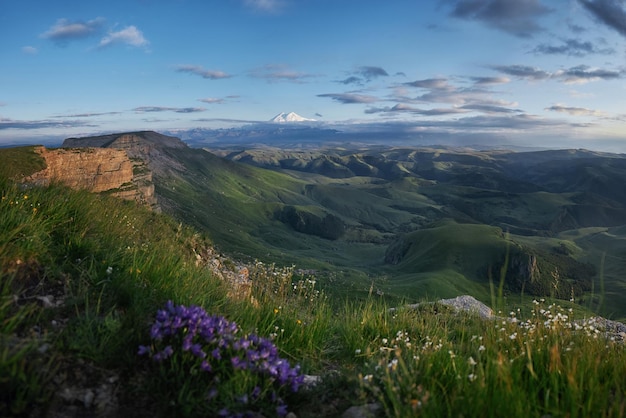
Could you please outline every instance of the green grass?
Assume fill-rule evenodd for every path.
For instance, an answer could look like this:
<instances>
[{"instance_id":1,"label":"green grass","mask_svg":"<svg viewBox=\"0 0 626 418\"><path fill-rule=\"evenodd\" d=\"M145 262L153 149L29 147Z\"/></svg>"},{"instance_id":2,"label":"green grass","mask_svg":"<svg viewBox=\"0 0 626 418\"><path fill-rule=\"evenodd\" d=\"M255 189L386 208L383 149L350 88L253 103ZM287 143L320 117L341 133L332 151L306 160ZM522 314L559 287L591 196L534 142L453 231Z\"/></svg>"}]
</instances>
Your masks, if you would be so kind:
<instances>
[{"instance_id":1,"label":"green grass","mask_svg":"<svg viewBox=\"0 0 626 418\"><path fill-rule=\"evenodd\" d=\"M408 294L411 285L424 286L427 293L455 295L479 290L475 281L461 279L451 265L472 266L484 245L499 241L496 228L472 226L478 247L472 259L446 260L434 252L409 254L410 260L431 265L443 262L449 269L412 276L410 272L396 280L373 267L371 276L351 269L311 276L297 276L293 267L259 263L251 265L251 298L229 299L226 287L195 258L211 244L207 238L172 218L105 196L73 191L60 186L26 188L6 179L0 179L0 416L27 416L68 407L58 398L61 389L75 385L95 390L113 374L121 412L154 416L199 416L205 404L203 379L164 363L167 373L136 353L139 345L149 343L151 320L167 300L186 305L194 304L237 323L243 332L272 338L282 357L303 367L303 372L324 377L318 386L286 397L290 410L303 417L340 416L348 406L378 401L386 416L486 416L577 416L626 417L626 356L622 344L606 339L587 325L572 330L562 315L575 314L548 303L526 304L513 314L524 326L506 320L486 321L435 305L392 313L387 308L402 305L405 301L376 292L395 285L398 294ZM444 231L430 245L453 245L452 231L460 225L442 224ZM593 239L592 244L608 246L617 238L605 233ZM242 192L234 179L218 179L229 187L228 196ZM569 238L583 249L593 235ZM251 203L255 209L243 208L232 217L249 215L261 206ZM344 254L346 266L356 258L360 248ZM229 405L238 402L233 395L219 401ZM288 196L292 193L286 184L276 185ZM470 237L466 242L456 242L459 248L471 245ZM370 246L370 256L380 254ZM199 384L190 389L189 380ZM483 301L491 295L483 291Z\"/></svg>"},{"instance_id":2,"label":"green grass","mask_svg":"<svg viewBox=\"0 0 626 418\"><path fill-rule=\"evenodd\" d=\"M35 152L35 147L31 146L21 147L7 148L0 150L0 155L2 160L2 164L0 164L0 177L21 177L30 175L47 167L44 160L40 155Z\"/></svg>"}]
</instances>

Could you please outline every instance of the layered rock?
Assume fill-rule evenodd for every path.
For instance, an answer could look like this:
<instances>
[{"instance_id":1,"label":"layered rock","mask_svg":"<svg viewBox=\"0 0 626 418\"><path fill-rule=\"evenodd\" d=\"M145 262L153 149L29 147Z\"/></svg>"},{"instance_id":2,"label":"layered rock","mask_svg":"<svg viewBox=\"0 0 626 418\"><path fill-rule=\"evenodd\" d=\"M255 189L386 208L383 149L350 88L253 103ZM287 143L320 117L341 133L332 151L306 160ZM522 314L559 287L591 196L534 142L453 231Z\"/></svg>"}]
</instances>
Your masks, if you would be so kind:
<instances>
[{"instance_id":1,"label":"layered rock","mask_svg":"<svg viewBox=\"0 0 626 418\"><path fill-rule=\"evenodd\" d=\"M126 151L119 149L91 148L69 149L56 149L50 150L43 147L37 147L36 151L45 160L46 168L25 178L25 182L41 185L47 185L53 182L58 182L75 189L83 189L98 193L106 192L114 196L129 200L134 200L142 204L158 210L158 206L154 194L154 185L152 181L152 174L143 161L138 159L131 160Z\"/></svg>"},{"instance_id":2,"label":"layered rock","mask_svg":"<svg viewBox=\"0 0 626 418\"><path fill-rule=\"evenodd\" d=\"M149 168L157 177L166 178L171 170L175 170L183 172L187 169L175 159L167 155L166 149L183 149L188 147L183 141L178 138L164 135L151 131L137 131L139 132L122 133L98 136L78 138L69 138L64 141L62 146L65 148L74 148L93 147L125 150L128 155L131 159L139 159L146 163Z\"/></svg>"}]
</instances>

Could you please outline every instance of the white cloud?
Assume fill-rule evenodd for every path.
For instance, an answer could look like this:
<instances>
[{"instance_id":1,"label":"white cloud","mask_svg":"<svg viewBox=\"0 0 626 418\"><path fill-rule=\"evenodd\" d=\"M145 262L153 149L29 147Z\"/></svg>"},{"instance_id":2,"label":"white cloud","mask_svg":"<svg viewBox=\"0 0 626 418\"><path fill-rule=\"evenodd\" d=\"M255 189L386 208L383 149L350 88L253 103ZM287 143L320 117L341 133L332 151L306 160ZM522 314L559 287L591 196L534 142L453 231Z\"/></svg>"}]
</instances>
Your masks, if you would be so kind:
<instances>
[{"instance_id":1,"label":"white cloud","mask_svg":"<svg viewBox=\"0 0 626 418\"><path fill-rule=\"evenodd\" d=\"M180 72L184 72L201 76L202 78L214 80L228 78L232 76L222 71L204 69L203 67L195 65L180 65L176 67L176 71Z\"/></svg>"},{"instance_id":2,"label":"white cloud","mask_svg":"<svg viewBox=\"0 0 626 418\"><path fill-rule=\"evenodd\" d=\"M93 35L100 30L105 21L103 17L99 17L88 21L70 21L67 19L60 19L46 32L39 36L43 38L52 40L56 42L65 43L69 41L86 38Z\"/></svg>"},{"instance_id":3,"label":"white cloud","mask_svg":"<svg viewBox=\"0 0 626 418\"><path fill-rule=\"evenodd\" d=\"M34 47L30 46L25 46L23 47L22 48L22 52L29 55L34 55L38 53L38 49Z\"/></svg>"},{"instance_id":4,"label":"white cloud","mask_svg":"<svg viewBox=\"0 0 626 418\"><path fill-rule=\"evenodd\" d=\"M98 46L100 48L108 47L108 46L116 44L125 44L136 47L147 47L149 43L144 37L142 32L134 26L131 25L121 30L115 32L111 30L106 36L102 38Z\"/></svg>"}]
</instances>

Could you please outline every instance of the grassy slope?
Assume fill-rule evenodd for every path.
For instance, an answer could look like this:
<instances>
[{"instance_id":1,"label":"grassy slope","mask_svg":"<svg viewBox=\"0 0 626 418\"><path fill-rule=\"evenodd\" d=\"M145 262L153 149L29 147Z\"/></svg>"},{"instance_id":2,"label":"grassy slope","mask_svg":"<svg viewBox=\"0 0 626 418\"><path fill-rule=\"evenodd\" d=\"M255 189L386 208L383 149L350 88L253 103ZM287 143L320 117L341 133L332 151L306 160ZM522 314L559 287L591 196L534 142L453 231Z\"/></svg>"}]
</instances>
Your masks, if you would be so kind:
<instances>
[{"instance_id":1,"label":"grassy slope","mask_svg":"<svg viewBox=\"0 0 626 418\"><path fill-rule=\"evenodd\" d=\"M221 284L195 263L194 251L201 253L206 241L201 235L169 218L125 202L55 186L47 188L24 188L0 177L0 388L0 416L62 415L70 412L86 416L100 413L95 406L85 409L82 396L69 406L57 394L67 388L97 392L111 384L119 402L115 415L140 416L204 416L199 411L207 410L201 378L191 393L185 385L194 374L166 363L153 367L147 359L137 358L137 346L149 341L149 323L165 300L202 306L211 313L222 314L237 322L245 332L254 331L265 337L276 332L274 341L285 358L303 364L305 372L325 375L326 379L314 389L289 399L289 407L302 417L339 416L351 405L379 401L386 416L410 416L422 411L425 416L534 416L551 415L623 417L626 405L624 380L626 364L623 347L598 337L588 326L574 333L546 316L559 308L538 306L532 311L532 328L517 328L512 321L494 329L493 324L464 315L452 315L440 307L390 314L384 304L371 300L364 303L348 302L332 311L323 296L315 292L311 281L292 282L291 273L280 270L252 271L255 295L260 305L228 299ZM237 407L236 393L214 400ZM43 310L42 299L62 303ZM431 252L429 260L440 262Z\"/></svg>"},{"instance_id":2,"label":"grassy slope","mask_svg":"<svg viewBox=\"0 0 626 418\"><path fill-rule=\"evenodd\" d=\"M312 268L327 272L329 293L367 295L372 284L391 299L455 296L460 293L470 293L485 301L489 300L489 278L478 275L493 262L494 254L502 254L502 243L491 243L489 228L464 223L486 222L516 234L529 235L519 240L540 251L550 251L550 238L529 236L546 234L556 214L566 207L575 207L574 193L548 176L549 164L543 164L533 172L536 178L547 178L558 192L534 191L520 193L512 191L488 190L465 184L485 182L485 187L507 186L511 182L499 175L493 176L494 159L483 155L454 155L447 153L408 153L403 150L380 154L397 162L360 155L328 158L317 156L316 169L328 165L344 164L354 171L393 177L391 181L381 178L362 176L331 178L321 174L290 170L274 171L231 162L200 150L188 149L166 150L172 158L182 163L187 169L157 180L157 193L169 200L169 211L180 220L206 231L222 250L287 265L293 263L302 268ZM342 218L349 227L342 239L332 241L296 232L274 218L274 212L286 204L317 214L332 213ZM387 246L399 236L421 229L428 239L417 239L418 252L399 266L386 265L383 261ZM618 266L607 270L602 277L603 286L608 290L602 312L620 318L626 315L621 303L621 278ZM29 167L35 155L24 151L18 159L16 152L8 149L13 155L6 160L21 162L14 167ZM575 256L600 267L601 254L596 254L594 245L587 245L587 257ZM432 221L453 217L459 225L453 228L430 228ZM290 164L312 164L304 156L289 154ZM396 177L399 171L420 173L432 180L412 176ZM490 174L478 179L469 177L472 169ZM606 166L616 175L619 166L613 163ZM615 246L608 242L605 250L612 254ZM566 172L567 166L563 161L556 169ZM561 240L574 247L574 240ZM619 259L620 254L616 253L609 261ZM270 151L264 158L275 158ZM596 290L601 286L598 275ZM282 164L278 159L271 164Z\"/></svg>"},{"instance_id":3,"label":"grassy slope","mask_svg":"<svg viewBox=\"0 0 626 418\"><path fill-rule=\"evenodd\" d=\"M45 161L34 151L34 147L29 146L27 147L20 147L1 149L0 154L2 159L2 163L0 166L0 177L18 177L27 176L45 168Z\"/></svg>"},{"instance_id":4,"label":"grassy slope","mask_svg":"<svg viewBox=\"0 0 626 418\"><path fill-rule=\"evenodd\" d=\"M588 244L581 254L578 241L562 236L550 238L564 229L598 223L616 224L623 215L622 196L613 192L624 176L623 161L615 156L602 156L587 152L551 152L520 154L459 152L440 150L411 150L397 149L359 154L348 150L292 153L268 150L247 150L241 161L272 168L306 184L305 193L314 203L342 217L350 227L343 239L332 243L329 252L314 244L315 240L300 235L303 245L284 247L286 252L299 257L303 255L332 262L339 267L352 267L367 272L377 287L388 294L410 298L450 296L466 292L489 300L488 277L477 277L478 271L485 271L495 254L502 255L504 242L493 243L487 225L497 226L533 251L550 253L561 244L576 251L570 255L576 259L594 264L598 272L602 271L601 258ZM386 247L403 233L417 239L415 255L396 267L381 264ZM620 304L621 279L616 272L621 266L603 273L604 287L610 290L606 313L619 318L626 316L626 310ZM270 237L278 247L285 238L269 224L258 238ZM453 228L431 228L431 222L442 219L455 219L458 225ZM604 244L609 254L619 250L619 241ZM338 164L354 174L344 179ZM366 286L367 281L361 277L359 287ZM418 229L429 239L419 239ZM359 250L368 257L359 257Z\"/></svg>"}]
</instances>

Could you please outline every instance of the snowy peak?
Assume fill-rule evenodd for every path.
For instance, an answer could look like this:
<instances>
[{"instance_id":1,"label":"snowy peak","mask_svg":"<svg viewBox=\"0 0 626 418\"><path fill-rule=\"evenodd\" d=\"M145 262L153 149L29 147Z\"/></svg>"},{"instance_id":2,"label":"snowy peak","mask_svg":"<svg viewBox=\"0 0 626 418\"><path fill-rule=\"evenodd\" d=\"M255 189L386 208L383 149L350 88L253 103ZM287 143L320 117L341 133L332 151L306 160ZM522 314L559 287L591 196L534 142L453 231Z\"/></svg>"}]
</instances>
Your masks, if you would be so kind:
<instances>
[{"instance_id":1,"label":"snowy peak","mask_svg":"<svg viewBox=\"0 0 626 418\"><path fill-rule=\"evenodd\" d=\"M269 122L278 123L283 123L300 122L315 121L315 119L311 119L305 118L299 115L294 112L284 113L286 112L282 112L273 118Z\"/></svg>"}]
</instances>

